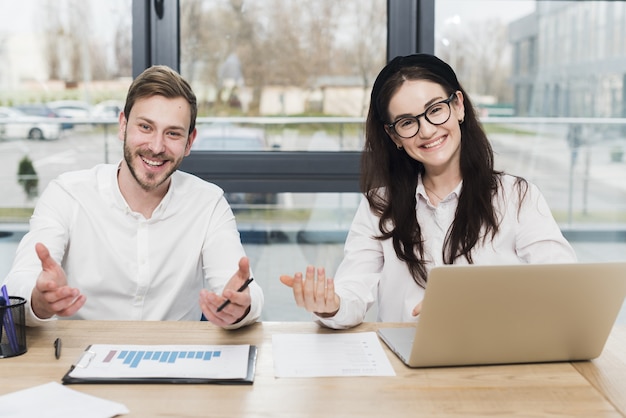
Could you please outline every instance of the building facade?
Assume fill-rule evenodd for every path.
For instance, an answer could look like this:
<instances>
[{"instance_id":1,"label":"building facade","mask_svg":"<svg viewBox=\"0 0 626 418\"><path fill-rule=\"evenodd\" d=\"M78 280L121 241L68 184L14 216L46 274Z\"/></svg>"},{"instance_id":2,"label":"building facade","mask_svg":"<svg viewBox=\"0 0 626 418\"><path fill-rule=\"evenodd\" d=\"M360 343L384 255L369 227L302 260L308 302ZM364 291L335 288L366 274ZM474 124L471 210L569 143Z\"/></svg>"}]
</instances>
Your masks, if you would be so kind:
<instances>
[{"instance_id":1,"label":"building facade","mask_svg":"<svg viewBox=\"0 0 626 418\"><path fill-rule=\"evenodd\" d=\"M572 1L554 2L537 1L536 12L510 23L509 38L514 50L514 69L511 79L514 90L514 107L516 116L583 117L594 117L607 118L626 117L626 24L626 2L620 1L585 2Z\"/></svg>"}]
</instances>

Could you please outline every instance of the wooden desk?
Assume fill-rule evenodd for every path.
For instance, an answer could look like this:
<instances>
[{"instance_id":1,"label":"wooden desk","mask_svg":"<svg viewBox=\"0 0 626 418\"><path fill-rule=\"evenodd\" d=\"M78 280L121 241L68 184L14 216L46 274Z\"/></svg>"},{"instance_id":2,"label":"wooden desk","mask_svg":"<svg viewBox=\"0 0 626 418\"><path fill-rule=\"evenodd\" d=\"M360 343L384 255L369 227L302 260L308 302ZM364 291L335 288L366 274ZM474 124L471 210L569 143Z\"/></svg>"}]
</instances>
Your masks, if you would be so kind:
<instances>
[{"instance_id":1,"label":"wooden desk","mask_svg":"<svg viewBox=\"0 0 626 418\"><path fill-rule=\"evenodd\" d=\"M86 346L92 343L131 344L256 344L259 350L255 382L252 386L115 384L109 385L70 385L72 389L125 404L130 410L129 417L331 417L510 417L514 416L626 417L626 327L615 328L601 357L591 362L415 369L407 368L383 345L398 376L388 377L274 378L271 338L275 333L298 333L333 332L308 322L260 323L241 330L224 331L206 322L146 322L58 321L44 328L29 329L27 337L28 352L22 356L0 360L0 395L54 381L58 382ZM53 342L58 337L62 338L63 347L61 359L55 360ZM378 324L366 323L350 331L373 331Z\"/></svg>"}]
</instances>

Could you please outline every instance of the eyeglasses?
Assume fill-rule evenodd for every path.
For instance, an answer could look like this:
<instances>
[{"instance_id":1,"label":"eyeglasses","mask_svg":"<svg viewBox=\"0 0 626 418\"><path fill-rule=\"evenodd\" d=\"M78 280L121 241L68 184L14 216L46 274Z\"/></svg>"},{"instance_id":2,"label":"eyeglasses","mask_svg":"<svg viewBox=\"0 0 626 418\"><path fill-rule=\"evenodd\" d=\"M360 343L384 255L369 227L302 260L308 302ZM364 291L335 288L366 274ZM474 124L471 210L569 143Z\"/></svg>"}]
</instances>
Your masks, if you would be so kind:
<instances>
[{"instance_id":1,"label":"eyeglasses","mask_svg":"<svg viewBox=\"0 0 626 418\"><path fill-rule=\"evenodd\" d=\"M419 132L420 126L419 118L424 117L426 121L433 125L440 125L445 123L449 120L451 113L450 103L456 96L456 92L451 94L449 98L433 104L427 108L424 113L414 116L404 117L392 123L385 125L390 129L391 129L400 137L405 139L414 137Z\"/></svg>"}]
</instances>

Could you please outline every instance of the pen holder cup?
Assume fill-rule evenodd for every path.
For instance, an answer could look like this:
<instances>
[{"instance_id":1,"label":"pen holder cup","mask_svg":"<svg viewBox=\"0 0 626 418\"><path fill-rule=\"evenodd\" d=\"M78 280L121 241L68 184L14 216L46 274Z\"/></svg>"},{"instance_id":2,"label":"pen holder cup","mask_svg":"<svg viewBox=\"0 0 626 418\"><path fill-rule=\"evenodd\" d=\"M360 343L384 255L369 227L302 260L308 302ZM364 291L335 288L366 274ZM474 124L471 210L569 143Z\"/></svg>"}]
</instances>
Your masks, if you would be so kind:
<instances>
[{"instance_id":1,"label":"pen holder cup","mask_svg":"<svg viewBox=\"0 0 626 418\"><path fill-rule=\"evenodd\" d=\"M17 356L23 354L27 351L26 338L26 328L25 309L26 299L19 297L9 296L10 306L0 306L0 358L5 358Z\"/></svg>"}]
</instances>

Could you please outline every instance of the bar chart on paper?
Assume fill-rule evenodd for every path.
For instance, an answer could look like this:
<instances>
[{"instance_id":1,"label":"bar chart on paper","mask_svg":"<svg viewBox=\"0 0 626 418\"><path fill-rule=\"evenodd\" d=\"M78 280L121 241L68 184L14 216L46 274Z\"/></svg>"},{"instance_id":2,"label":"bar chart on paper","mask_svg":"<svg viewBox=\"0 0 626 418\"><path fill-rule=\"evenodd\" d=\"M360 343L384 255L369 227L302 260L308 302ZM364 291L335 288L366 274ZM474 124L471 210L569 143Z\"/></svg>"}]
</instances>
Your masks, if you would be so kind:
<instances>
[{"instance_id":1,"label":"bar chart on paper","mask_svg":"<svg viewBox=\"0 0 626 418\"><path fill-rule=\"evenodd\" d=\"M131 368L135 368L139 367L142 361L151 361L161 363L173 364L178 360L192 360L188 363L196 365L199 362L209 361L213 358L217 358L221 356L221 350L193 351L171 351L167 350L163 351L127 350L111 350L106 355L102 361L108 363L116 361L120 361L124 365L126 365Z\"/></svg>"},{"instance_id":2,"label":"bar chart on paper","mask_svg":"<svg viewBox=\"0 0 626 418\"><path fill-rule=\"evenodd\" d=\"M110 345L96 344L89 347L84 353L69 375L75 378L149 378L154 377L193 378L237 379L246 377L248 369L249 345L224 345L220 346L200 345Z\"/></svg>"}]
</instances>

